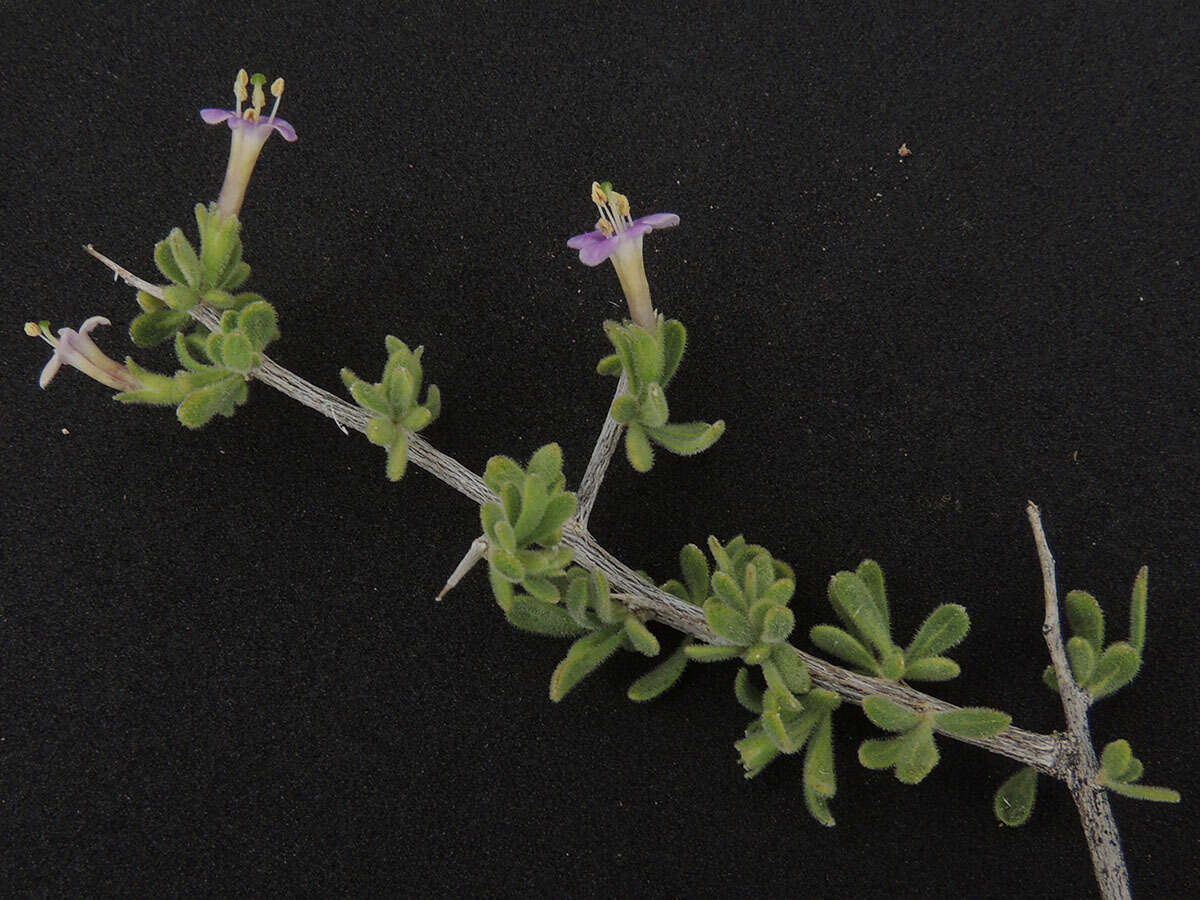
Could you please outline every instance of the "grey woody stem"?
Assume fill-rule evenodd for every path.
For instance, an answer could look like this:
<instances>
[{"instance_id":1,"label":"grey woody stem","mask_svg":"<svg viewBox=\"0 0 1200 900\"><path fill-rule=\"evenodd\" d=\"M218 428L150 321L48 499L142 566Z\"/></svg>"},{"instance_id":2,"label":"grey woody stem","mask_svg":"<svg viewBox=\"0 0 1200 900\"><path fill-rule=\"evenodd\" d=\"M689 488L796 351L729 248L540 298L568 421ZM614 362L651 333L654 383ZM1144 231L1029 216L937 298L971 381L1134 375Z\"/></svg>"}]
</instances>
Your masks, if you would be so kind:
<instances>
[{"instance_id":1,"label":"grey woody stem","mask_svg":"<svg viewBox=\"0 0 1200 900\"><path fill-rule=\"evenodd\" d=\"M623 427L615 421L609 412L605 417L601 431L578 489L578 506L573 520L582 528L586 530L592 509L596 501L599 489L612 457L618 446ZM614 401L628 392L628 376L622 369L614 395Z\"/></svg>"},{"instance_id":2,"label":"grey woody stem","mask_svg":"<svg viewBox=\"0 0 1200 900\"><path fill-rule=\"evenodd\" d=\"M1037 548L1043 578L1045 611L1043 631L1057 681L1068 728L1066 750L1070 763L1060 777L1065 781L1078 810L1091 857L1096 878L1105 900L1124 900L1131 897L1129 877L1108 792L1096 784L1099 765L1092 741L1088 717L1090 697L1073 679L1066 653L1061 628L1054 561L1045 534L1039 509L1031 500L1026 508Z\"/></svg>"}]
</instances>

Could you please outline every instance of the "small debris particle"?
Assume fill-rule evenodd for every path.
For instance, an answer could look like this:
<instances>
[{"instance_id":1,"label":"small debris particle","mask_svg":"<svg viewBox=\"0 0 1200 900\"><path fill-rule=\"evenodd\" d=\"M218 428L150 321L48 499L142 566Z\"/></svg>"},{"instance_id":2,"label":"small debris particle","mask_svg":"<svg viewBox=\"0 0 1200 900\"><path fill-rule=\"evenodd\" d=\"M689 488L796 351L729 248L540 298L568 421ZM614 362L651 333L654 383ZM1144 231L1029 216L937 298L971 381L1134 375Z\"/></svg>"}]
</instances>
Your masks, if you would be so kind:
<instances>
[{"instance_id":1,"label":"small debris particle","mask_svg":"<svg viewBox=\"0 0 1200 900\"><path fill-rule=\"evenodd\" d=\"M898 150L898 155L902 158L912 155L912 151L908 148L907 143L903 143Z\"/></svg>"},{"instance_id":2,"label":"small debris particle","mask_svg":"<svg viewBox=\"0 0 1200 900\"><path fill-rule=\"evenodd\" d=\"M68 435L70 434L69 430L65 427L61 428L61 430L62 435Z\"/></svg>"}]
</instances>

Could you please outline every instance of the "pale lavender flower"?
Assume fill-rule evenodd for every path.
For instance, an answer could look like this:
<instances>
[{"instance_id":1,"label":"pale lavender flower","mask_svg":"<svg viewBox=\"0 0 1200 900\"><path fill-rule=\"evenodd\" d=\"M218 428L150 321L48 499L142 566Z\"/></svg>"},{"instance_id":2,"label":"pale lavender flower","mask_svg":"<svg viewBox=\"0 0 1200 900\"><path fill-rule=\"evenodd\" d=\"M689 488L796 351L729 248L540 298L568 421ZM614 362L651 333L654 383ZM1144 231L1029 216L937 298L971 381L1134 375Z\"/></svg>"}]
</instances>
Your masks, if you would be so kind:
<instances>
[{"instance_id":1,"label":"pale lavender flower","mask_svg":"<svg viewBox=\"0 0 1200 900\"><path fill-rule=\"evenodd\" d=\"M207 108L199 112L207 124L227 123L232 132L230 155L224 181L218 201L218 210L222 216L236 217L240 210L252 171L263 146L272 133L277 132L288 142L297 141L297 135L292 125L276 116L284 85L284 78L277 78L269 89L275 100L270 115L264 118L261 113L266 100L263 88L266 77L258 73L251 79L243 68L235 78L234 89L237 102L234 110ZM253 97L247 91L248 83L253 85ZM243 103L248 99L252 101L243 111Z\"/></svg>"},{"instance_id":2,"label":"pale lavender flower","mask_svg":"<svg viewBox=\"0 0 1200 900\"><path fill-rule=\"evenodd\" d=\"M88 334L98 325L110 325L110 321L102 316L93 316L84 321L78 331L68 328L59 329L57 339L51 334L47 323L26 323L25 330L28 335L41 338L54 348L54 354L44 367L38 385L44 389L54 378L64 363L77 369L97 381L122 392L142 390L145 386L126 366L113 360L103 353Z\"/></svg>"},{"instance_id":3,"label":"pale lavender flower","mask_svg":"<svg viewBox=\"0 0 1200 900\"><path fill-rule=\"evenodd\" d=\"M615 191L610 183L599 184L594 182L592 186L592 198L599 208L601 216L593 231L572 237L567 243L569 247L579 250L581 262L589 266L597 266L608 258L613 262L629 307L632 320L646 330L653 331L656 326L656 314L652 306L643 261L643 236L653 230L674 226L680 222L679 217L672 213L656 213L634 219L630 217L628 200L625 196Z\"/></svg>"}]
</instances>

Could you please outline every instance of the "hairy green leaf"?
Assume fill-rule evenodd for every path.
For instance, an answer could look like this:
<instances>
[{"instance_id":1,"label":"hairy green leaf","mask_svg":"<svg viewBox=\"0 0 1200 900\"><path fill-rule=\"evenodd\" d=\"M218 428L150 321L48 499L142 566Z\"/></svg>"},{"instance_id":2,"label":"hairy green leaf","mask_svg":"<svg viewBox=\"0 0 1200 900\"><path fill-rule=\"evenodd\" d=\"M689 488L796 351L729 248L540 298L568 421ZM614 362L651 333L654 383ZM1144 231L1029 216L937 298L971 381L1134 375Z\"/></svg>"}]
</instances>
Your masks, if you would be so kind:
<instances>
[{"instance_id":1,"label":"hairy green leaf","mask_svg":"<svg viewBox=\"0 0 1200 900\"><path fill-rule=\"evenodd\" d=\"M634 421L626 428L625 443L626 454L631 466L640 473L646 473L653 467L654 453L643 427Z\"/></svg>"},{"instance_id":2,"label":"hairy green leaf","mask_svg":"<svg viewBox=\"0 0 1200 900\"><path fill-rule=\"evenodd\" d=\"M503 485L509 483L523 483L524 473L514 460L506 456L497 455L490 458L486 466L484 476L485 483L494 493L499 494Z\"/></svg>"},{"instance_id":3,"label":"hairy green leaf","mask_svg":"<svg viewBox=\"0 0 1200 900\"><path fill-rule=\"evenodd\" d=\"M836 784L832 740L832 719L829 714L821 716L819 723L807 742L803 776L805 785L823 798L832 798L836 792Z\"/></svg>"},{"instance_id":4,"label":"hairy green leaf","mask_svg":"<svg viewBox=\"0 0 1200 900\"><path fill-rule=\"evenodd\" d=\"M162 290L164 303L170 308L182 312L195 308L199 301L199 295L197 291L185 285L172 285L165 286Z\"/></svg>"},{"instance_id":5,"label":"hairy green leaf","mask_svg":"<svg viewBox=\"0 0 1200 900\"><path fill-rule=\"evenodd\" d=\"M734 685L735 695L739 703L745 708L756 715L761 714L763 710L761 696L761 692L755 689L751 682L749 669L741 667L736 675Z\"/></svg>"},{"instance_id":6,"label":"hairy green leaf","mask_svg":"<svg viewBox=\"0 0 1200 900\"><path fill-rule=\"evenodd\" d=\"M526 476L520 510L514 526L517 542L524 544L538 528L549 503L549 495L547 485L542 475L536 473L532 473Z\"/></svg>"},{"instance_id":7,"label":"hairy green leaf","mask_svg":"<svg viewBox=\"0 0 1200 900\"><path fill-rule=\"evenodd\" d=\"M763 619L762 628L759 638L762 642L776 644L785 641L791 633L795 624L794 615L790 609L780 606L771 606L767 610Z\"/></svg>"},{"instance_id":8,"label":"hairy green leaf","mask_svg":"<svg viewBox=\"0 0 1200 900\"><path fill-rule=\"evenodd\" d=\"M1146 630L1148 575L1148 566L1142 566L1136 575L1132 591L1130 611L1130 630L1129 645L1141 655L1144 655Z\"/></svg>"},{"instance_id":9,"label":"hairy green leaf","mask_svg":"<svg viewBox=\"0 0 1200 900\"><path fill-rule=\"evenodd\" d=\"M856 568L856 573L868 590L875 603L881 621L886 629L890 632L890 613L887 601L882 569L876 561L867 558Z\"/></svg>"},{"instance_id":10,"label":"hairy green leaf","mask_svg":"<svg viewBox=\"0 0 1200 900\"><path fill-rule=\"evenodd\" d=\"M890 636L880 617L873 598L863 581L854 573L843 571L834 576L830 581L829 594L835 611L845 624L859 633L880 652L892 647Z\"/></svg>"},{"instance_id":11,"label":"hairy green leaf","mask_svg":"<svg viewBox=\"0 0 1200 900\"><path fill-rule=\"evenodd\" d=\"M154 249L154 258L156 266L163 275L172 283L183 285L187 285L187 277L177 264L170 247L168 238L156 243ZM175 229L172 234L179 230Z\"/></svg>"},{"instance_id":12,"label":"hairy green leaf","mask_svg":"<svg viewBox=\"0 0 1200 900\"><path fill-rule=\"evenodd\" d=\"M647 426L646 432L653 441L676 455L688 456L695 455L711 447L724 434L725 426L723 419L711 424L702 422L682 423L668 423L655 427Z\"/></svg>"},{"instance_id":13,"label":"hairy green leaf","mask_svg":"<svg viewBox=\"0 0 1200 900\"><path fill-rule=\"evenodd\" d=\"M862 742L859 747L857 755L861 765L868 769L879 770L890 768L896 764L902 745L903 736L883 739L869 739Z\"/></svg>"},{"instance_id":14,"label":"hairy green leaf","mask_svg":"<svg viewBox=\"0 0 1200 900\"><path fill-rule=\"evenodd\" d=\"M406 470L408 455L408 442L403 432L397 432L391 443L387 446L387 455L385 471L387 479L393 482L399 481L403 476Z\"/></svg>"},{"instance_id":15,"label":"hairy green leaf","mask_svg":"<svg viewBox=\"0 0 1200 900\"><path fill-rule=\"evenodd\" d=\"M624 626L626 634L634 648L644 656L653 657L658 655L660 651L660 646L659 642L642 621L633 615L626 615L624 622Z\"/></svg>"},{"instance_id":16,"label":"hairy green leaf","mask_svg":"<svg viewBox=\"0 0 1200 900\"><path fill-rule=\"evenodd\" d=\"M709 568L704 554L698 546L693 543L689 543L680 550L680 566L691 602L702 606L708 595L709 579Z\"/></svg>"},{"instance_id":17,"label":"hairy green leaf","mask_svg":"<svg viewBox=\"0 0 1200 900\"><path fill-rule=\"evenodd\" d=\"M936 656L918 660L905 666L904 679L908 681L947 681L956 678L961 672L960 666L954 661L946 657Z\"/></svg>"},{"instance_id":18,"label":"hairy green leaf","mask_svg":"<svg viewBox=\"0 0 1200 900\"><path fill-rule=\"evenodd\" d=\"M598 374L610 376L619 376L622 370L620 357L616 354L612 354L601 359L597 366L596 370Z\"/></svg>"},{"instance_id":19,"label":"hairy green leaf","mask_svg":"<svg viewBox=\"0 0 1200 900\"><path fill-rule=\"evenodd\" d=\"M507 580L514 583L520 583L526 575L520 561L513 555L500 547L492 546L489 555L489 562L493 569Z\"/></svg>"},{"instance_id":20,"label":"hairy green leaf","mask_svg":"<svg viewBox=\"0 0 1200 900\"><path fill-rule=\"evenodd\" d=\"M533 454L526 469L527 475L539 475L547 487L552 486L562 471L563 460L561 447L556 443L549 443L541 447Z\"/></svg>"},{"instance_id":21,"label":"hairy green leaf","mask_svg":"<svg viewBox=\"0 0 1200 900\"><path fill-rule=\"evenodd\" d=\"M923 780L939 762L939 754L934 740L931 726L928 721L923 721L910 731L901 736L901 747L897 758L895 770L897 779L905 784L914 785Z\"/></svg>"},{"instance_id":22,"label":"hairy green leaf","mask_svg":"<svg viewBox=\"0 0 1200 900\"><path fill-rule=\"evenodd\" d=\"M1090 641L1083 637L1076 635L1069 639L1066 645L1066 650L1073 678L1079 685L1086 685L1091 677L1097 661L1097 655Z\"/></svg>"},{"instance_id":23,"label":"hairy green leaf","mask_svg":"<svg viewBox=\"0 0 1200 900\"><path fill-rule=\"evenodd\" d=\"M663 357L661 383L665 388L672 379L684 354L686 343L686 331L682 323L677 320L671 319L659 323L659 336L663 346Z\"/></svg>"},{"instance_id":24,"label":"hairy green leaf","mask_svg":"<svg viewBox=\"0 0 1200 900\"><path fill-rule=\"evenodd\" d=\"M610 414L613 420L622 425L627 425L632 422L639 416L640 406L636 398L630 394L624 394L614 399L610 409Z\"/></svg>"},{"instance_id":25,"label":"hairy green leaf","mask_svg":"<svg viewBox=\"0 0 1200 900\"><path fill-rule=\"evenodd\" d=\"M767 684L777 697L782 707L793 712L798 712L803 708L803 704L794 696L784 676L772 659L769 656L761 661L760 665L762 673Z\"/></svg>"},{"instance_id":26,"label":"hairy green leaf","mask_svg":"<svg viewBox=\"0 0 1200 900\"><path fill-rule=\"evenodd\" d=\"M1096 663L1091 679L1087 686L1088 691L1094 699L1100 699L1113 693L1130 682L1137 674L1141 665L1141 658L1139 653L1127 643L1122 641L1109 645Z\"/></svg>"},{"instance_id":27,"label":"hairy green leaf","mask_svg":"<svg viewBox=\"0 0 1200 900\"><path fill-rule=\"evenodd\" d=\"M640 405L640 419L647 428L653 429L662 427L666 424L669 416L669 406L664 392L659 384L652 382L646 390L645 399Z\"/></svg>"},{"instance_id":28,"label":"hairy green leaf","mask_svg":"<svg viewBox=\"0 0 1200 900\"><path fill-rule=\"evenodd\" d=\"M225 336L222 347L222 358L226 367L242 374L248 373L255 366L255 354L250 342L243 332L235 332Z\"/></svg>"},{"instance_id":29,"label":"hairy green leaf","mask_svg":"<svg viewBox=\"0 0 1200 900\"><path fill-rule=\"evenodd\" d=\"M192 288L198 290L202 283L202 275L200 262L194 249L180 228L173 228L165 240L176 266L176 270L183 275L182 281Z\"/></svg>"},{"instance_id":30,"label":"hairy green leaf","mask_svg":"<svg viewBox=\"0 0 1200 900\"><path fill-rule=\"evenodd\" d=\"M1064 603L1065 611L1073 633L1088 640L1097 654L1102 653L1104 638L1104 620L1102 611L1094 596L1084 591L1074 590L1067 594Z\"/></svg>"},{"instance_id":31,"label":"hairy green leaf","mask_svg":"<svg viewBox=\"0 0 1200 900\"><path fill-rule=\"evenodd\" d=\"M994 798L993 810L996 817L1002 824L1012 827L1022 826L1029 820L1036 800L1037 782L1038 773L1033 767L1023 767L999 786Z\"/></svg>"},{"instance_id":32,"label":"hairy green leaf","mask_svg":"<svg viewBox=\"0 0 1200 900\"><path fill-rule=\"evenodd\" d=\"M248 393L246 382L240 375L231 374L211 384L193 391L182 401L177 409L177 417L182 424L193 429L201 427L217 415L231 416L236 406L245 401Z\"/></svg>"},{"instance_id":33,"label":"hairy green leaf","mask_svg":"<svg viewBox=\"0 0 1200 900\"><path fill-rule=\"evenodd\" d=\"M922 717L918 714L882 695L869 695L862 700L862 708L867 717L876 725L886 731L897 732L906 732L914 728L922 721Z\"/></svg>"},{"instance_id":34,"label":"hairy green leaf","mask_svg":"<svg viewBox=\"0 0 1200 900\"><path fill-rule=\"evenodd\" d=\"M560 702L573 687L602 664L621 644L623 637L623 631L620 626L613 626L605 630L594 632L576 641L568 651L567 655L556 668L551 679L549 693L550 699L554 702Z\"/></svg>"},{"instance_id":35,"label":"hairy green leaf","mask_svg":"<svg viewBox=\"0 0 1200 900\"><path fill-rule=\"evenodd\" d=\"M928 657L937 656L962 641L969 629L969 618L965 608L956 604L943 604L930 613L905 652L906 663Z\"/></svg>"},{"instance_id":36,"label":"hairy green leaf","mask_svg":"<svg viewBox=\"0 0 1200 900\"><path fill-rule=\"evenodd\" d=\"M805 695L812 689L811 675L799 654L792 646L785 644L776 644L771 646L770 659L780 674L786 687L796 695Z\"/></svg>"},{"instance_id":37,"label":"hairy green leaf","mask_svg":"<svg viewBox=\"0 0 1200 900\"><path fill-rule=\"evenodd\" d=\"M143 347L154 346L170 338L189 322L191 317L185 312L164 308L141 313L130 324L130 337L136 345Z\"/></svg>"},{"instance_id":38,"label":"hairy green leaf","mask_svg":"<svg viewBox=\"0 0 1200 900\"><path fill-rule=\"evenodd\" d=\"M688 659L685 649L689 644L691 638L685 638L678 648L656 667L635 681L630 687L627 693L628 699L638 702L645 702L656 698L669 689L677 682L686 667Z\"/></svg>"},{"instance_id":39,"label":"hairy green leaf","mask_svg":"<svg viewBox=\"0 0 1200 900\"><path fill-rule=\"evenodd\" d=\"M516 595L506 613L506 617L511 624L523 630L550 637L564 637L577 635L583 630L569 615L563 607L526 595Z\"/></svg>"},{"instance_id":40,"label":"hairy green leaf","mask_svg":"<svg viewBox=\"0 0 1200 900\"><path fill-rule=\"evenodd\" d=\"M1102 751L1100 761L1101 769L1107 777L1113 780L1121 780L1120 776L1131 764L1133 757L1130 743L1123 739L1118 739L1107 744Z\"/></svg>"},{"instance_id":41,"label":"hairy green leaf","mask_svg":"<svg viewBox=\"0 0 1200 900\"><path fill-rule=\"evenodd\" d=\"M715 633L740 646L746 646L753 642L755 637L751 630L750 624L746 616L727 603L713 597L704 604L705 618Z\"/></svg>"},{"instance_id":42,"label":"hairy green leaf","mask_svg":"<svg viewBox=\"0 0 1200 900\"><path fill-rule=\"evenodd\" d=\"M867 673L878 675L879 669L877 661L867 649L855 638L842 629L828 625L816 625L810 631L810 639L819 649L844 661Z\"/></svg>"},{"instance_id":43,"label":"hairy green leaf","mask_svg":"<svg viewBox=\"0 0 1200 900\"><path fill-rule=\"evenodd\" d=\"M686 647L685 651L690 659L697 662L719 662L737 658L742 654L742 648L737 646L701 644L692 644Z\"/></svg>"},{"instance_id":44,"label":"hairy green leaf","mask_svg":"<svg viewBox=\"0 0 1200 900\"><path fill-rule=\"evenodd\" d=\"M992 737L1000 733L1011 724L1011 716L998 710L980 707L968 707L950 711L934 712L933 717L935 722L940 729L955 737L979 739Z\"/></svg>"},{"instance_id":45,"label":"hairy green leaf","mask_svg":"<svg viewBox=\"0 0 1200 900\"><path fill-rule=\"evenodd\" d=\"M1105 786L1113 792L1121 794L1130 798L1155 802L1178 803L1181 799L1180 793L1176 790L1164 787L1137 784L1115 783L1110 783Z\"/></svg>"}]
</instances>

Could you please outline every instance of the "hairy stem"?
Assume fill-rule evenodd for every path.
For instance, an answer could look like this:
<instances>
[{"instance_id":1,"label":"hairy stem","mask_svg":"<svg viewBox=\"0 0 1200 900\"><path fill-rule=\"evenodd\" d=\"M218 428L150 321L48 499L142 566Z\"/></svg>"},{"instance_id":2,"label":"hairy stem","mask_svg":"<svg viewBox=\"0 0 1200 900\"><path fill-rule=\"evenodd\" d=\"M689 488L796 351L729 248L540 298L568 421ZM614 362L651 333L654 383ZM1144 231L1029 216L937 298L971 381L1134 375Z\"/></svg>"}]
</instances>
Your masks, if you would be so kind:
<instances>
[{"instance_id":1,"label":"hairy stem","mask_svg":"<svg viewBox=\"0 0 1200 900\"><path fill-rule=\"evenodd\" d=\"M1131 897L1129 878L1116 822L1107 792L1096 784L1099 765L1092 741L1088 717L1090 697L1073 679L1062 638L1054 561L1044 531L1039 508L1030 500L1027 510L1041 566L1044 590L1045 617L1042 629L1056 676L1068 729L1068 754L1060 777L1065 781L1078 810L1090 853L1096 878L1105 900L1126 900Z\"/></svg>"},{"instance_id":2,"label":"hairy stem","mask_svg":"<svg viewBox=\"0 0 1200 900\"><path fill-rule=\"evenodd\" d=\"M562 542L574 550L576 563L587 569L603 571L615 590L632 596L627 605L670 627L710 644L728 644L709 628L702 609L656 587L614 557L599 544L577 517L564 525ZM868 695L882 695L916 712L949 711L958 707L897 682L867 676L845 669L797 648L816 685L835 693L847 701L859 704ZM945 736L1012 759L1069 784L1075 765L1075 740L1064 740L1061 736L1040 734L1011 726L992 738L963 738L942 732ZM361 408L332 395L264 356L263 364L252 373L256 379L332 419L339 428L365 432L369 415ZM417 435L409 432L409 460L479 505L498 500L480 477ZM162 291L87 246L87 250L128 283L161 299ZM189 313L210 328L219 327L219 312L201 303ZM601 442L609 430L619 434L619 428L609 429L610 417L601 433ZM1084 780L1090 785L1094 770ZM601 450L592 453L594 462Z\"/></svg>"}]
</instances>

